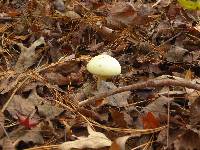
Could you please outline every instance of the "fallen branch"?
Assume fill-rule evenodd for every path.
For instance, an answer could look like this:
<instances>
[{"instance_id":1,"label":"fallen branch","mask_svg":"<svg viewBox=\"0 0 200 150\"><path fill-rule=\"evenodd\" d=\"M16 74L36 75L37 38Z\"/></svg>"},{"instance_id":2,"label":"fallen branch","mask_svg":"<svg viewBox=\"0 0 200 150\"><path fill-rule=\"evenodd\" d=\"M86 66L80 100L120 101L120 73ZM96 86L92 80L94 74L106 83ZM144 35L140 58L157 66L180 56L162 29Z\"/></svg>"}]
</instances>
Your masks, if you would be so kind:
<instances>
[{"instance_id":1,"label":"fallen branch","mask_svg":"<svg viewBox=\"0 0 200 150\"><path fill-rule=\"evenodd\" d=\"M90 104L96 101L115 94L120 93L127 91L138 89L141 89L149 87L153 87L170 86L177 86L186 87L192 89L194 89L200 91L200 84L194 83L193 83L190 81L183 79L178 79L180 80L174 79L153 79L143 82L141 82L126 86L117 88L107 92L101 93L98 94L94 96L78 103L80 107L83 106Z\"/></svg>"}]
</instances>

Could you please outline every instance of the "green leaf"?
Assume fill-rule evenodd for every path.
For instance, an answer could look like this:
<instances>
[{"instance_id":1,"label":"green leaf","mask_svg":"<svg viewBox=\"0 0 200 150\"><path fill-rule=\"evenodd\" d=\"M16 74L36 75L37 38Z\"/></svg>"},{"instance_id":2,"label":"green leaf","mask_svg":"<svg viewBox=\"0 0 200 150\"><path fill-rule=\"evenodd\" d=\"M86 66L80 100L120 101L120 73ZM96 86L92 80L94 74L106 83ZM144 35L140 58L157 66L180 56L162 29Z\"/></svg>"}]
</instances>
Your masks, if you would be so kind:
<instances>
[{"instance_id":1,"label":"green leaf","mask_svg":"<svg viewBox=\"0 0 200 150\"><path fill-rule=\"evenodd\" d=\"M200 9L200 0L178 0L179 3L183 8L191 10L195 10Z\"/></svg>"}]
</instances>

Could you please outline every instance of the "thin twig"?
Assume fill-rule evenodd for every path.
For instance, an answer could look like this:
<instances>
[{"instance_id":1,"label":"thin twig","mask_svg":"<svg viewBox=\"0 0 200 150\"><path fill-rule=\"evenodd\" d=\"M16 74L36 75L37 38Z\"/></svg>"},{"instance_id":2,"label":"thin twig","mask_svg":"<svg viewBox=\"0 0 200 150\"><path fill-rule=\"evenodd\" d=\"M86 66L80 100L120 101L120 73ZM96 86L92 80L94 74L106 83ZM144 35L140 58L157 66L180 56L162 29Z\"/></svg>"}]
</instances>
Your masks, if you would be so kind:
<instances>
[{"instance_id":1,"label":"thin twig","mask_svg":"<svg viewBox=\"0 0 200 150\"><path fill-rule=\"evenodd\" d=\"M140 89L148 87L154 87L171 86L178 86L185 87L193 89L200 91L200 84L192 83L192 82L185 79L158 79L153 79L143 82L141 82L126 86L117 88L107 92L101 93L98 94L94 96L78 103L80 107L83 106L90 104L96 101L115 94L120 93L127 91L138 89Z\"/></svg>"}]
</instances>

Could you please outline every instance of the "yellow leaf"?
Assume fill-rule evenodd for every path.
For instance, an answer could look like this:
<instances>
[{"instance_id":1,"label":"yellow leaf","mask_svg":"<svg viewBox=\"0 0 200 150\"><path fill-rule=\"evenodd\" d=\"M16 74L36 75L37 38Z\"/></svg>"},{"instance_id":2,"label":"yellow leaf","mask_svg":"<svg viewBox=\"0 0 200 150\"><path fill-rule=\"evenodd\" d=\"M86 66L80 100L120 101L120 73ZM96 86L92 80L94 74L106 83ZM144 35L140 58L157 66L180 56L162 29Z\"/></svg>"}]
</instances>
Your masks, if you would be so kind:
<instances>
[{"instance_id":1,"label":"yellow leaf","mask_svg":"<svg viewBox=\"0 0 200 150\"><path fill-rule=\"evenodd\" d=\"M191 80L192 78L192 71L190 69L186 71L185 78L187 80Z\"/></svg>"},{"instance_id":2,"label":"yellow leaf","mask_svg":"<svg viewBox=\"0 0 200 150\"><path fill-rule=\"evenodd\" d=\"M183 8L191 10L195 10L200 9L200 0L178 0L179 3Z\"/></svg>"}]
</instances>

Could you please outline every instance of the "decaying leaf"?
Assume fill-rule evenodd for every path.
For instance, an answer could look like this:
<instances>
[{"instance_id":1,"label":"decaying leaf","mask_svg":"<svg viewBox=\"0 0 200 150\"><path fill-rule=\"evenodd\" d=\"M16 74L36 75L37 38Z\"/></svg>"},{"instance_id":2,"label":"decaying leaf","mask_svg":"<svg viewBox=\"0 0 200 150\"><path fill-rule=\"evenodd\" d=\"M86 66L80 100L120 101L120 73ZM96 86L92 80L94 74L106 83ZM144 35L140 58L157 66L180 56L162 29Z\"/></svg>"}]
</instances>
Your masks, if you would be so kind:
<instances>
[{"instance_id":1,"label":"decaying leaf","mask_svg":"<svg viewBox=\"0 0 200 150\"><path fill-rule=\"evenodd\" d=\"M2 137L4 135L5 129L3 129L4 127L5 118L3 113L1 111L0 113L0 137Z\"/></svg>"},{"instance_id":2,"label":"decaying leaf","mask_svg":"<svg viewBox=\"0 0 200 150\"><path fill-rule=\"evenodd\" d=\"M154 117L156 116L153 115L153 113L149 112L142 117L143 128L146 129L151 129L159 127L159 123L160 124L158 119Z\"/></svg>"},{"instance_id":3,"label":"decaying leaf","mask_svg":"<svg viewBox=\"0 0 200 150\"><path fill-rule=\"evenodd\" d=\"M78 137L78 140L66 142L60 145L61 150L70 150L76 148L76 149L91 148L95 149L109 146L112 144L111 140L107 138L104 134L100 132L96 132L89 126L88 125L88 130L89 136L87 137Z\"/></svg>"},{"instance_id":4,"label":"decaying leaf","mask_svg":"<svg viewBox=\"0 0 200 150\"><path fill-rule=\"evenodd\" d=\"M193 125L198 125L200 122L200 97L199 97L191 104L190 109L190 124Z\"/></svg>"},{"instance_id":5,"label":"decaying leaf","mask_svg":"<svg viewBox=\"0 0 200 150\"><path fill-rule=\"evenodd\" d=\"M7 110L14 118L18 119L18 118L17 114L20 113L24 115L29 116L35 109L35 107L32 102L27 99L26 99L19 95L14 95L14 96L11 102L7 108Z\"/></svg>"},{"instance_id":6,"label":"decaying leaf","mask_svg":"<svg viewBox=\"0 0 200 150\"><path fill-rule=\"evenodd\" d=\"M128 104L127 99L128 99L130 95L130 91L126 91L128 92L125 92L113 95L106 98L104 102L106 104L113 106L121 107L129 105ZM108 82L102 81L101 82L97 90L98 90L98 93L101 93L106 92L113 89L117 88L112 82Z\"/></svg>"},{"instance_id":7,"label":"decaying leaf","mask_svg":"<svg viewBox=\"0 0 200 150\"><path fill-rule=\"evenodd\" d=\"M166 55L167 60L170 62L182 62L184 57L185 53L189 51L188 50L181 47L176 46L172 46L171 48Z\"/></svg>"},{"instance_id":8,"label":"decaying leaf","mask_svg":"<svg viewBox=\"0 0 200 150\"><path fill-rule=\"evenodd\" d=\"M118 127L127 128L129 124L130 126L132 123L132 119L130 115L129 115L125 112L120 112L116 110L111 108L110 110L113 121L115 122Z\"/></svg>"},{"instance_id":9,"label":"decaying leaf","mask_svg":"<svg viewBox=\"0 0 200 150\"><path fill-rule=\"evenodd\" d=\"M196 133L191 130L188 130L178 136L176 140L174 142L174 146L175 150L196 150L194 149L198 150L200 147L200 136Z\"/></svg>"},{"instance_id":10,"label":"decaying leaf","mask_svg":"<svg viewBox=\"0 0 200 150\"><path fill-rule=\"evenodd\" d=\"M35 144L43 144L44 142L44 140L41 134L40 133L40 129L41 131L40 127L35 127L37 128L33 128L33 129L28 131L24 134L18 138L19 142L22 141L26 142L24 143L33 142Z\"/></svg>"},{"instance_id":11,"label":"decaying leaf","mask_svg":"<svg viewBox=\"0 0 200 150\"><path fill-rule=\"evenodd\" d=\"M32 90L28 98L23 98L22 96L18 95L14 95L13 99L12 100L7 109L10 114L15 118L17 119L18 118L18 114L20 114L24 116L28 116L34 111L35 111L36 106L38 108L38 112L41 116L49 118L53 118L58 115L63 111L63 109L53 105L48 101L44 99L38 95L35 89L33 90Z\"/></svg>"},{"instance_id":12,"label":"decaying leaf","mask_svg":"<svg viewBox=\"0 0 200 150\"><path fill-rule=\"evenodd\" d=\"M19 122L19 124L23 126L28 129L30 129L36 126L39 122L39 120L37 120L33 118L32 118L29 116L25 116L18 114Z\"/></svg>"},{"instance_id":13,"label":"decaying leaf","mask_svg":"<svg viewBox=\"0 0 200 150\"><path fill-rule=\"evenodd\" d=\"M166 114L167 110L165 106L166 105L167 107L167 104L171 102L173 99L174 98L170 98L163 96L160 97L153 102L148 105L147 106L143 108L143 111L147 113L150 112L154 114L156 118L157 117L159 116L159 114L163 115L161 114Z\"/></svg>"},{"instance_id":14,"label":"decaying leaf","mask_svg":"<svg viewBox=\"0 0 200 150\"><path fill-rule=\"evenodd\" d=\"M109 150L126 150L126 149L125 145L127 141L129 138L139 137L142 135L138 134L133 134L135 135L131 135L120 137L119 137L113 141L111 146Z\"/></svg>"},{"instance_id":15,"label":"decaying leaf","mask_svg":"<svg viewBox=\"0 0 200 150\"><path fill-rule=\"evenodd\" d=\"M109 150L125 150L125 144L129 137L130 139L130 136L129 136L123 136L125 137L120 137L116 139L113 141L111 146Z\"/></svg>"},{"instance_id":16,"label":"decaying leaf","mask_svg":"<svg viewBox=\"0 0 200 150\"><path fill-rule=\"evenodd\" d=\"M38 105L37 108L38 106L38 111L39 115L44 116L50 119L52 119L56 116L58 116L62 111L63 113L63 109L53 105L50 103L46 103L42 105Z\"/></svg>"},{"instance_id":17,"label":"decaying leaf","mask_svg":"<svg viewBox=\"0 0 200 150\"><path fill-rule=\"evenodd\" d=\"M196 90L200 85L200 25L199 21L200 11L191 8L200 4L200 0L66 0L0 0L0 105L7 110L0 114L0 143L2 148L6 150L33 148L38 149L59 147L63 150L67 149L106 149L115 150L138 149L166 149L189 150L200 149L199 140L200 108L200 91ZM91 58L104 52L110 54L118 60L121 66L121 74L112 78L107 82L103 81L98 85L87 70L87 63ZM78 105L81 101L94 100L94 104ZM98 133L88 125L88 135L85 128L86 122L97 129ZM167 128L157 132L156 128L165 124ZM124 86L133 87L130 91L120 93L116 92L127 90ZM142 130L141 135L132 136L129 132L135 133ZM180 7L183 1L186 7ZM112 91L117 94L110 95ZM11 140L6 142L7 138Z\"/></svg>"},{"instance_id":18,"label":"decaying leaf","mask_svg":"<svg viewBox=\"0 0 200 150\"><path fill-rule=\"evenodd\" d=\"M109 16L107 18L107 22L113 26L119 27L120 26L125 25L129 25L133 24L134 20L137 16L138 15L134 7L129 3L124 2L122 3L123 2L119 2L117 3L111 7Z\"/></svg>"},{"instance_id":19,"label":"decaying leaf","mask_svg":"<svg viewBox=\"0 0 200 150\"><path fill-rule=\"evenodd\" d=\"M79 19L82 17L80 15L73 11L68 11L64 13L62 13L58 11L57 12L59 15L69 17L71 19Z\"/></svg>"},{"instance_id":20,"label":"decaying leaf","mask_svg":"<svg viewBox=\"0 0 200 150\"><path fill-rule=\"evenodd\" d=\"M3 147L3 150L16 150L14 145L10 139L6 138L3 140L3 145L2 143Z\"/></svg>"},{"instance_id":21,"label":"decaying leaf","mask_svg":"<svg viewBox=\"0 0 200 150\"><path fill-rule=\"evenodd\" d=\"M0 82L0 90L1 94L4 94L8 92L14 88L17 84L19 79L19 76L15 76L14 73L11 73L11 74L7 76L7 77L2 79Z\"/></svg>"},{"instance_id":22,"label":"decaying leaf","mask_svg":"<svg viewBox=\"0 0 200 150\"><path fill-rule=\"evenodd\" d=\"M36 55L35 51L36 47L41 46L39 45L45 44L44 37L41 37L37 40L29 47L28 48L23 45L24 44L19 43L17 44L20 48L21 49L21 53L19 57L15 66L15 71L18 72L22 72L26 70L32 65L34 64L38 56Z\"/></svg>"}]
</instances>

